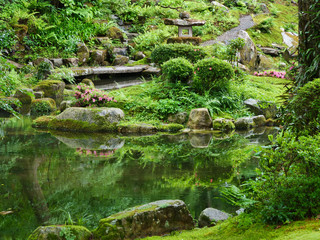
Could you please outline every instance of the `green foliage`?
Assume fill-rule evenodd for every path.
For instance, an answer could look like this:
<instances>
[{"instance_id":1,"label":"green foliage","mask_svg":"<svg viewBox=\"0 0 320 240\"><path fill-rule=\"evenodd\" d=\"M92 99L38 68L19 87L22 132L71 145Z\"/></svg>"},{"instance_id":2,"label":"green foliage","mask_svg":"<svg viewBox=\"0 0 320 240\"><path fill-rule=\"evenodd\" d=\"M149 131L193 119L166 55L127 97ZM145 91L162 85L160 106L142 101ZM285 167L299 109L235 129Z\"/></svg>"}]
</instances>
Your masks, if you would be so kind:
<instances>
[{"instance_id":1,"label":"green foliage","mask_svg":"<svg viewBox=\"0 0 320 240\"><path fill-rule=\"evenodd\" d=\"M267 18L260 22L255 28L256 29L257 29L264 33L270 33L271 31L271 29L274 25L274 18L272 17L268 17L270 18Z\"/></svg>"},{"instance_id":2,"label":"green foliage","mask_svg":"<svg viewBox=\"0 0 320 240\"><path fill-rule=\"evenodd\" d=\"M3 28L0 24L0 51L6 49L11 50L16 43L16 37L13 30L10 30L6 29L3 25ZM1 21L0 23L1 25Z\"/></svg>"},{"instance_id":3,"label":"green foliage","mask_svg":"<svg viewBox=\"0 0 320 240\"><path fill-rule=\"evenodd\" d=\"M180 81L183 82L187 82L192 79L193 75L193 67L191 63L187 60L183 58L179 58L171 59L166 62L161 66L162 70L162 72L167 79L174 82Z\"/></svg>"},{"instance_id":4,"label":"green foliage","mask_svg":"<svg viewBox=\"0 0 320 240\"><path fill-rule=\"evenodd\" d=\"M66 81L71 84L75 84L75 79L73 75L73 71L71 69L65 68L59 68L58 70L53 72L53 73L48 76L48 79L64 81Z\"/></svg>"},{"instance_id":5,"label":"green foliage","mask_svg":"<svg viewBox=\"0 0 320 240\"><path fill-rule=\"evenodd\" d=\"M198 61L195 66L195 73L196 75L194 79L193 85L196 90L201 93L204 93L205 91L216 90L228 89L230 80L235 76L234 71L232 67L229 63L225 62L222 60L214 58L209 58Z\"/></svg>"},{"instance_id":6,"label":"green foliage","mask_svg":"<svg viewBox=\"0 0 320 240\"><path fill-rule=\"evenodd\" d=\"M51 64L47 62L44 61L40 63L37 68L36 78L39 80L43 80L46 79L51 72Z\"/></svg>"},{"instance_id":7,"label":"green foliage","mask_svg":"<svg viewBox=\"0 0 320 240\"><path fill-rule=\"evenodd\" d=\"M33 101L31 109L31 114L32 116L36 116L49 115L55 108L55 102L51 99L52 100L48 99L45 100L41 99L37 99Z\"/></svg>"},{"instance_id":8,"label":"green foliage","mask_svg":"<svg viewBox=\"0 0 320 240\"><path fill-rule=\"evenodd\" d=\"M286 109L286 113L284 116L284 120L288 128L292 128L295 132L306 133L312 135L316 134L320 128L320 80L319 78L309 82L299 89L298 89L296 94L289 103Z\"/></svg>"},{"instance_id":9,"label":"green foliage","mask_svg":"<svg viewBox=\"0 0 320 240\"><path fill-rule=\"evenodd\" d=\"M295 220L307 218L316 216L320 210L320 205L318 199L320 192L320 154L319 150L320 144L320 135L296 137L293 133L287 131L282 133L274 140L272 145L262 150L260 154L260 169L258 172L259 176L256 181L251 182L254 191L253 196L258 203L256 207L265 221L272 224L283 223Z\"/></svg>"},{"instance_id":10,"label":"green foliage","mask_svg":"<svg viewBox=\"0 0 320 240\"><path fill-rule=\"evenodd\" d=\"M156 47L152 52L151 57L152 61L156 63L161 64L173 58L183 57L193 63L197 62L198 60L202 59L208 55L202 47L197 47L192 45L184 44L164 44Z\"/></svg>"},{"instance_id":11,"label":"green foliage","mask_svg":"<svg viewBox=\"0 0 320 240\"><path fill-rule=\"evenodd\" d=\"M234 62L238 63L237 53L245 46L245 40L241 38L236 38L238 39L232 39L227 46L227 58L229 62L229 63L233 64Z\"/></svg>"},{"instance_id":12,"label":"green foliage","mask_svg":"<svg viewBox=\"0 0 320 240\"><path fill-rule=\"evenodd\" d=\"M3 58L0 55L0 95L3 95L8 96L12 95L15 90L20 86L21 86L21 80L19 75L14 69L14 67Z\"/></svg>"}]
</instances>

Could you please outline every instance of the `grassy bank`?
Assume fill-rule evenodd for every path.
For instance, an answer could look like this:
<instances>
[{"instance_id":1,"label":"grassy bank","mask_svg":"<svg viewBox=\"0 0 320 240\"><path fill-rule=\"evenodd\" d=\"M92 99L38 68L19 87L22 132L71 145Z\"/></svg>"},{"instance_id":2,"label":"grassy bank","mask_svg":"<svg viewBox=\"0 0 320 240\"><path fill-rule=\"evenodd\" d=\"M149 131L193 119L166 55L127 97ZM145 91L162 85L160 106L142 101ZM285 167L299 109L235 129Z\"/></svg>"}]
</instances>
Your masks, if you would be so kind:
<instances>
[{"instance_id":1,"label":"grassy bank","mask_svg":"<svg viewBox=\"0 0 320 240\"><path fill-rule=\"evenodd\" d=\"M272 226L261 224L249 224L250 218L243 217L239 216L226 221L214 227L199 229L177 233L164 237L150 237L144 239L151 240L163 239L178 240L195 240L193 239L202 240L247 240L267 240L271 239L278 240L311 240L320 239L320 224L319 220L309 220L293 222L287 225L279 226Z\"/></svg>"}]
</instances>

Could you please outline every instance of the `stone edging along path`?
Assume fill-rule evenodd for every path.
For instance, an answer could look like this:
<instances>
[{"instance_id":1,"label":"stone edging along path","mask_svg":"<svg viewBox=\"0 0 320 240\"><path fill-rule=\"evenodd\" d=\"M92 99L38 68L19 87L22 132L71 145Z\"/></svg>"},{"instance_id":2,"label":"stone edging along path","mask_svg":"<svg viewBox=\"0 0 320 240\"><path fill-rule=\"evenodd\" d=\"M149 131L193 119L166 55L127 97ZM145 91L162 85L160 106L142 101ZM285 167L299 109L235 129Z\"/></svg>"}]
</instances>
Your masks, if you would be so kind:
<instances>
[{"instance_id":1,"label":"stone edging along path","mask_svg":"<svg viewBox=\"0 0 320 240\"><path fill-rule=\"evenodd\" d=\"M254 26L255 24L251 15L243 15L245 16L241 16L239 20L240 22L240 24L236 27L224 33L218 37L214 40L204 41L206 42L201 43L201 46L207 46L212 45L219 42L224 42L236 38L239 31L242 30L246 30Z\"/></svg>"}]
</instances>

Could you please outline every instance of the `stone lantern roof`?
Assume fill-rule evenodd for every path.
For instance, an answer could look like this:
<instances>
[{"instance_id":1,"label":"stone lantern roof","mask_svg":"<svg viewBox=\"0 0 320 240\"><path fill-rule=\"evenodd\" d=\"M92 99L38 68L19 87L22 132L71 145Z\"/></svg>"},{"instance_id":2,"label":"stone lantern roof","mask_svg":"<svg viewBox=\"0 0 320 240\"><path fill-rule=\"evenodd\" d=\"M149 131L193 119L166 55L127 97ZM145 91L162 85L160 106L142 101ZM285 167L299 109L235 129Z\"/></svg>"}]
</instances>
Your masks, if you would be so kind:
<instances>
[{"instance_id":1,"label":"stone lantern roof","mask_svg":"<svg viewBox=\"0 0 320 240\"><path fill-rule=\"evenodd\" d=\"M168 18L164 19L165 26L166 25L173 25L178 26L178 36L181 37L192 37L192 26L201 26L205 24L207 22L203 20L188 19L190 18L184 16L183 19L170 19ZM183 17L185 14L182 14Z\"/></svg>"}]
</instances>

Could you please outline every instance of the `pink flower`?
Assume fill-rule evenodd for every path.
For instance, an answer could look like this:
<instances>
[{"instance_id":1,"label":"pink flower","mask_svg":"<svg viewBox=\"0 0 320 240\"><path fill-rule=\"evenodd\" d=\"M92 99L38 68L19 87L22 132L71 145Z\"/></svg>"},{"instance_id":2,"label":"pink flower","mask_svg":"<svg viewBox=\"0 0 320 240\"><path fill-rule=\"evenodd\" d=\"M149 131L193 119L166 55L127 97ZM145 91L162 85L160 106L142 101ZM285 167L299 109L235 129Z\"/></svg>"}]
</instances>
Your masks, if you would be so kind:
<instances>
[{"instance_id":1,"label":"pink flower","mask_svg":"<svg viewBox=\"0 0 320 240\"><path fill-rule=\"evenodd\" d=\"M193 73L196 74L196 72Z\"/></svg>"},{"instance_id":2,"label":"pink flower","mask_svg":"<svg viewBox=\"0 0 320 240\"><path fill-rule=\"evenodd\" d=\"M199 68L196 69L199 71Z\"/></svg>"},{"instance_id":3,"label":"pink flower","mask_svg":"<svg viewBox=\"0 0 320 240\"><path fill-rule=\"evenodd\" d=\"M195 48L194 51L197 51Z\"/></svg>"},{"instance_id":4,"label":"pink flower","mask_svg":"<svg viewBox=\"0 0 320 240\"><path fill-rule=\"evenodd\" d=\"M213 181L213 179L210 179L210 183L214 182Z\"/></svg>"},{"instance_id":5,"label":"pink flower","mask_svg":"<svg viewBox=\"0 0 320 240\"><path fill-rule=\"evenodd\" d=\"M99 97L99 101L102 101L103 98L101 97Z\"/></svg>"},{"instance_id":6,"label":"pink flower","mask_svg":"<svg viewBox=\"0 0 320 240\"><path fill-rule=\"evenodd\" d=\"M117 100L114 100L114 102L117 102Z\"/></svg>"},{"instance_id":7,"label":"pink flower","mask_svg":"<svg viewBox=\"0 0 320 240\"><path fill-rule=\"evenodd\" d=\"M211 71L212 69L210 66L209 70Z\"/></svg>"},{"instance_id":8,"label":"pink flower","mask_svg":"<svg viewBox=\"0 0 320 240\"><path fill-rule=\"evenodd\" d=\"M96 101L93 97L92 101L95 102Z\"/></svg>"}]
</instances>

